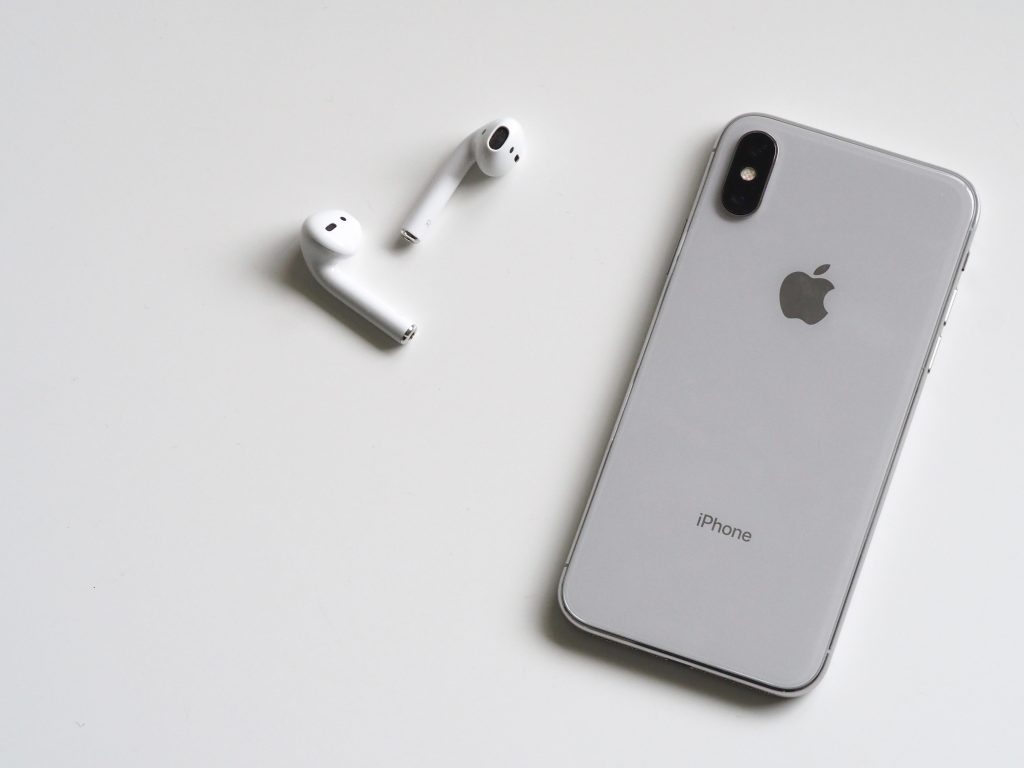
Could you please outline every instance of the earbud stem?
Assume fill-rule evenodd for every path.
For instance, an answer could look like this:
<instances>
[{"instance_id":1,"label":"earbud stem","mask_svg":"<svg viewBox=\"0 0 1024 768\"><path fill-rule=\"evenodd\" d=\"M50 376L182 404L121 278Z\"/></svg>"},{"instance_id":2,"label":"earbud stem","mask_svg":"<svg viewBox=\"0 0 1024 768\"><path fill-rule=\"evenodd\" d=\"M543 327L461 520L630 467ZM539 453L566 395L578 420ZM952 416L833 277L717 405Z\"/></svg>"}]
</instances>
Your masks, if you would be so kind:
<instances>
[{"instance_id":1,"label":"earbud stem","mask_svg":"<svg viewBox=\"0 0 1024 768\"><path fill-rule=\"evenodd\" d=\"M417 327L410 319L392 308L373 292L361 286L345 274L342 265L333 264L313 273L321 285L350 308L399 343L405 344L416 333Z\"/></svg>"},{"instance_id":2,"label":"earbud stem","mask_svg":"<svg viewBox=\"0 0 1024 768\"><path fill-rule=\"evenodd\" d=\"M472 148L473 134L460 143L437 171L405 220L401 228L401 235L411 243L421 242L429 235L440 214L467 173L474 163Z\"/></svg>"}]
</instances>

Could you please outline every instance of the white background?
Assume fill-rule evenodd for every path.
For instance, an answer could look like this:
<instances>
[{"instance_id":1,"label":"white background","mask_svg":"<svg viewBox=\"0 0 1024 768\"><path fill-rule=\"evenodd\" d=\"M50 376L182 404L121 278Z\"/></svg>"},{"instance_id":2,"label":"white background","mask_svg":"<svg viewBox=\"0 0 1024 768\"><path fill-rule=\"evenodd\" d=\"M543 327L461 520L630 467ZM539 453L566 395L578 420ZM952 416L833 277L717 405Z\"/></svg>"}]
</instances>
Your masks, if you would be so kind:
<instances>
[{"instance_id":1,"label":"white background","mask_svg":"<svg viewBox=\"0 0 1024 768\"><path fill-rule=\"evenodd\" d=\"M144 2L51 3L4 0L0 13L0 756L3 766L362 765L1020 765L1024 706L1020 550L1024 445L1021 222L1024 218L1024 9L1019 2L682 3ZM800 701L778 701L581 634L556 612L555 583L711 144L727 119L761 110L956 169L978 187L983 220L943 346L919 407L831 668L819 687ZM420 322L420 335L397 349L324 295L298 261L297 230L306 213L341 206L361 217L368 239L353 268ZM411 250L393 245L401 218L438 163L473 128L504 113L520 119L532 142L516 172L495 182L476 175L457 193L431 241Z\"/></svg>"}]
</instances>

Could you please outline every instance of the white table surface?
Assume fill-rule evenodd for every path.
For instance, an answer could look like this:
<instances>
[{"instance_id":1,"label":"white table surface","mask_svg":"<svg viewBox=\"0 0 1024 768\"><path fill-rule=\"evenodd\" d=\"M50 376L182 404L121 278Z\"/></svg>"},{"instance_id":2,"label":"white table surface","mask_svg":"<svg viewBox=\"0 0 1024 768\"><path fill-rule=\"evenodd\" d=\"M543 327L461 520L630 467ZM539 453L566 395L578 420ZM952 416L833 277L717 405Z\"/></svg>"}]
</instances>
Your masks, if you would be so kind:
<instances>
[{"instance_id":1,"label":"white table surface","mask_svg":"<svg viewBox=\"0 0 1024 768\"><path fill-rule=\"evenodd\" d=\"M1020 765L1024 696L1021 639L1024 442L1021 223L1024 219L1024 7L1019 3L690 3L110 2L63 4L6 0L0 10L0 616L0 764L7 766L505 765ZM982 223L938 361L923 395L829 674L808 697L782 702L584 635L563 621L554 601L556 580L713 138L731 116L761 110L949 167L971 178L981 194ZM343 206L360 217L368 237L355 269L419 321L421 333L405 348L391 348L315 286L298 259L297 227L308 212ZM398 223L436 165L473 128L504 113L518 117L530 135L530 152L513 175L493 182L478 176L456 194L433 240L413 250L394 247Z\"/></svg>"}]
</instances>

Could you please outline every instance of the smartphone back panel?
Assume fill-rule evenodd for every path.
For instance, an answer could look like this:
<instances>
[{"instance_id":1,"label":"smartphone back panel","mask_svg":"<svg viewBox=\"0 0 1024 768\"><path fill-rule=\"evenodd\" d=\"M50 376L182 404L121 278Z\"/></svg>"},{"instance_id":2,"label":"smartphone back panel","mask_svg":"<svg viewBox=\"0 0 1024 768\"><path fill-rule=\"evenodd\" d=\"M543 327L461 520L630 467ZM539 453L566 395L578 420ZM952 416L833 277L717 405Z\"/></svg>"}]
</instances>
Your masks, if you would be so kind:
<instances>
[{"instance_id":1,"label":"smartphone back panel","mask_svg":"<svg viewBox=\"0 0 1024 768\"><path fill-rule=\"evenodd\" d=\"M780 694L797 695L816 682L824 668L963 261L977 216L972 186L953 173L768 116L744 115L727 125L716 145L565 569L559 591L562 608L574 624L595 633ZM719 196L737 141L750 131L764 131L775 139L778 153L759 209L747 217L735 217L723 209Z\"/></svg>"}]
</instances>

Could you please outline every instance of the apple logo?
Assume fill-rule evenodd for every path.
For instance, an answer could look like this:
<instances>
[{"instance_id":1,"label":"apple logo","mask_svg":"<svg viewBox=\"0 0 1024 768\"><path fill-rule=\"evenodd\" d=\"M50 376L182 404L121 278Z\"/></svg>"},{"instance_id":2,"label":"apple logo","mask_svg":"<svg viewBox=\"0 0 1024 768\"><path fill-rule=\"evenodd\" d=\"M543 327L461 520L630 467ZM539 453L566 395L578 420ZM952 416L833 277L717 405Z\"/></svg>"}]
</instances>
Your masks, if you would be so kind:
<instances>
[{"instance_id":1,"label":"apple logo","mask_svg":"<svg viewBox=\"0 0 1024 768\"><path fill-rule=\"evenodd\" d=\"M783 280L779 293L779 300L783 314L788 318L798 318L810 325L820 322L828 313L824 305L825 295L834 288L832 282L822 277L813 277L803 272L793 272ZM829 269L830 264L824 264L814 270L814 276L820 276Z\"/></svg>"}]
</instances>

